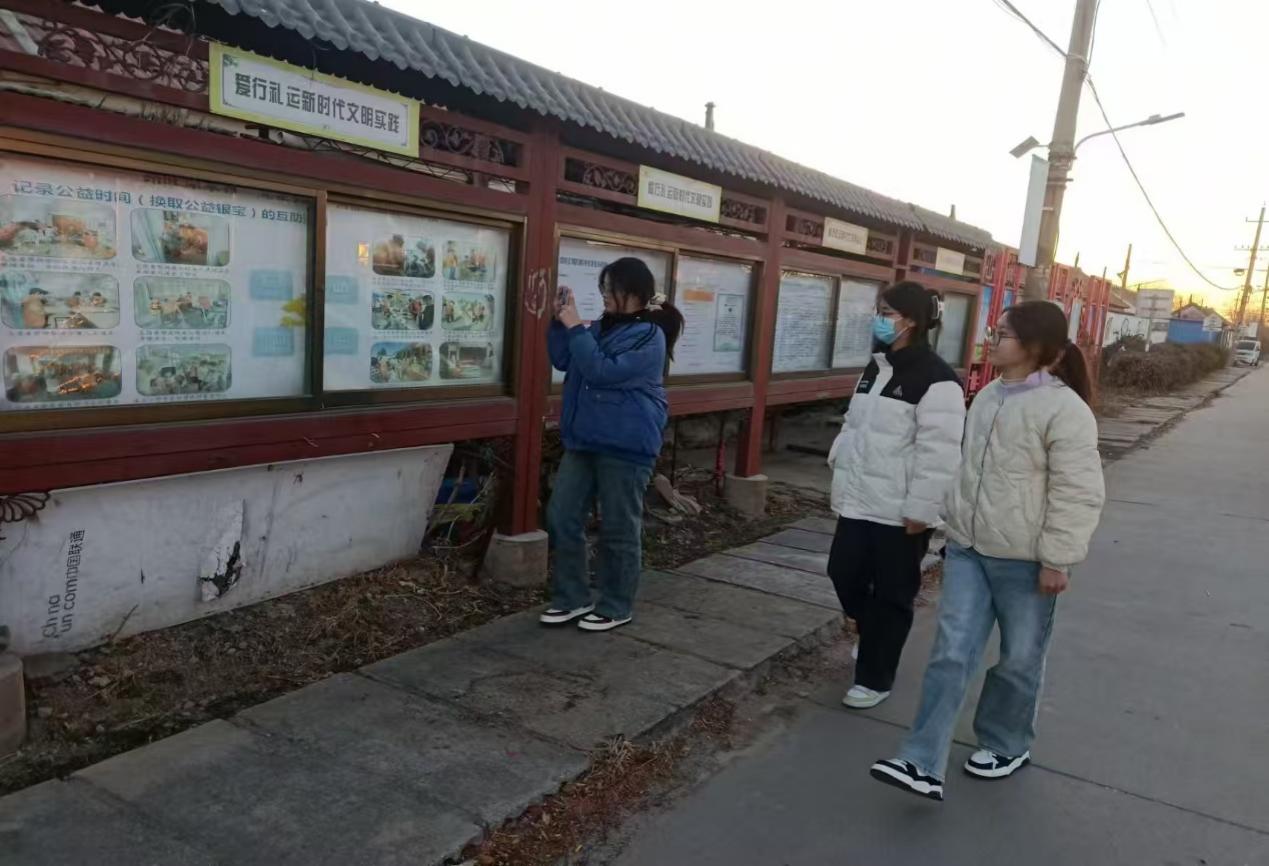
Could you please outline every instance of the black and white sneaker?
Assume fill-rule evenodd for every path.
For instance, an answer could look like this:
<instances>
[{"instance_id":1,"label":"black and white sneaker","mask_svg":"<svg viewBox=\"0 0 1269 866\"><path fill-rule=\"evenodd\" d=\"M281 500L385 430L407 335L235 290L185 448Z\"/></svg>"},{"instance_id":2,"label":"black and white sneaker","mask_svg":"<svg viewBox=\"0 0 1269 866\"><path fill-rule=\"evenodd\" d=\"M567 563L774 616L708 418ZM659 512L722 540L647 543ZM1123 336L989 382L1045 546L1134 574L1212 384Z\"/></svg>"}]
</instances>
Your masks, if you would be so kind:
<instances>
[{"instance_id":1,"label":"black and white sneaker","mask_svg":"<svg viewBox=\"0 0 1269 866\"><path fill-rule=\"evenodd\" d=\"M598 632L608 631L619 627L633 621L630 616L618 619L589 613L578 622L578 628L585 631Z\"/></svg>"},{"instance_id":2,"label":"black and white sneaker","mask_svg":"<svg viewBox=\"0 0 1269 866\"><path fill-rule=\"evenodd\" d=\"M551 607L544 611L539 617L539 621L542 625L551 626L557 626L564 625L588 614L594 610L593 604L570 610Z\"/></svg>"},{"instance_id":3,"label":"black and white sneaker","mask_svg":"<svg viewBox=\"0 0 1269 866\"><path fill-rule=\"evenodd\" d=\"M981 749L974 753L963 767L968 775L985 779L999 779L1009 777L1018 770L1030 763L1030 752L1028 751L1017 757L1011 757L1000 755L989 750Z\"/></svg>"},{"instance_id":4,"label":"black and white sneaker","mask_svg":"<svg viewBox=\"0 0 1269 866\"><path fill-rule=\"evenodd\" d=\"M870 773L874 779L917 795L938 801L943 801L943 782L935 777L921 773L917 767L910 762L899 759L880 760L872 765Z\"/></svg>"}]
</instances>

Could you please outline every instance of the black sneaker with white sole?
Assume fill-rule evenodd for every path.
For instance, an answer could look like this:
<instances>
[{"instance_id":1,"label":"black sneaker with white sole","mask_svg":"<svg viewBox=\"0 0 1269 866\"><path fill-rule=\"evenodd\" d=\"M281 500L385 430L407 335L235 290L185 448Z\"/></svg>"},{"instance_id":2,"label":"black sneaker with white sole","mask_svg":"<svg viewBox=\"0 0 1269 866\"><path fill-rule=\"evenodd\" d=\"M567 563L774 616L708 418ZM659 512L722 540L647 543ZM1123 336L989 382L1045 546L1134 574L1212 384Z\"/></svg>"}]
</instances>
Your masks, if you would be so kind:
<instances>
[{"instance_id":1,"label":"black sneaker with white sole","mask_svg":"<svg viewBox=\"0 0 1269 866\"><path fill-rule=\"evenodd\" d=\"M591 613L579 619L578 628L585 631L598 632L608 631L619 627L632 621L632 617L614 618Z\"/></svg>"},{"instance_id":2,"label":"black sneaker with white sole","mask_svg":"<svg viewBox=\"0 0 1269 866\"><path fill-rule=\"evenodd\" d=\"M594 610L593 604L570 610L552 607L544 611L539 617L539 622L546 626L561 626L569 623L590 613Z\"/></svg>"},{"instance_id":3,"label":"black sneaker with white sole","mask_svg":"<svg viewBox=\"0 0 1269 866\"><path fill-rule=\"evenodd\" d=\"M943 801L943 782L935 777L924 774L912 763L899 759L889 759L879 761L872 765L870 773L874 779L914 794L938 801Z\"/></svg>"},{"instance_id":4,"label":"black sneaker with white sole","mask_svg":"<svg viewBox=\"0 0 1269 866\"><path fill-rule=\"evenodd\" d=\"M1030 755L1028 751L1017 757L1004 756L985 749L981 749L974 753L965 764L964 769L967 774L981 779L999 779L1009 777L1018 770L1030 763Z\"/></svg>"}]
</instances>

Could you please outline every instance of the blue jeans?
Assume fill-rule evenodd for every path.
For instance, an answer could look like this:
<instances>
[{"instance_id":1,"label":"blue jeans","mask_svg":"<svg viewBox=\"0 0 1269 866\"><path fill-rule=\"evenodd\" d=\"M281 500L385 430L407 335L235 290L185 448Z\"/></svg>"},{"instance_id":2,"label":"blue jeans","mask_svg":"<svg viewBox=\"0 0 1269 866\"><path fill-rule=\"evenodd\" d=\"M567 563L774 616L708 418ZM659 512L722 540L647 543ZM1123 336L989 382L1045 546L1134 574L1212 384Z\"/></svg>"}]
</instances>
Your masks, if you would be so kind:
<instances>
[{"instance_id":1,"label":"blue jeans","mask_svg":"<svg viewBox=\"0 0 1269 866\"><path fill-rule=\"evenodd\" d=\"M1028 751L1034 739L1036 717L1057 596L1040 594L1038 587L1040 563L988 557L948 542L936 638L924 679L921 701L912 730L901 745L898 756L939 779L945 775L951 741L968 686L977 672L994 624L999 623L1001 635L1001 660L988 672L975 715L974 728L979 747L1013 758Z\"/></svg>"},{"instance_id":2,"label":"blue jeans","mask_svg":"<svg viewBox=\"0 0 1269 866\"><path fill-rule=\"evenodd\" d=\"M598 499L601 516L597 570L598 599L595 613L620 620L630 615L641 572L641 536L644 495L652 473L652 467L597 453L565 451L548 506L547 522L554 553L554 568L551 589L551 607L572 610L589 605L592 600L587 559L586 528L594 500Z\"/></svg>"}]
</instances>

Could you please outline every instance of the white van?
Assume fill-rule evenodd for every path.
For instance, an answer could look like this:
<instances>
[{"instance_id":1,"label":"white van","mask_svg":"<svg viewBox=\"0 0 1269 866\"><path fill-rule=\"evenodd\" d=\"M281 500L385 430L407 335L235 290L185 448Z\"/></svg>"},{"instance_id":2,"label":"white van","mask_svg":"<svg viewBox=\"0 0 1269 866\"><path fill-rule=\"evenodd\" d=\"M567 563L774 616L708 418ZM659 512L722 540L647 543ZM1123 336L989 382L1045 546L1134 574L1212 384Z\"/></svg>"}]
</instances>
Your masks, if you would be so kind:
<instances>
[{"instance_id":1,"label":"white van","mask_svg":"<svg viewBox=\"0 0 1269 866\"><path fill-rule=\"evenodd\" d=\"M1259 340L1251 338L1242 338L1237 341L1235 345L1234 361L1235 365L1260 366L1261 345Z\"/></svg>"}]
</instances>

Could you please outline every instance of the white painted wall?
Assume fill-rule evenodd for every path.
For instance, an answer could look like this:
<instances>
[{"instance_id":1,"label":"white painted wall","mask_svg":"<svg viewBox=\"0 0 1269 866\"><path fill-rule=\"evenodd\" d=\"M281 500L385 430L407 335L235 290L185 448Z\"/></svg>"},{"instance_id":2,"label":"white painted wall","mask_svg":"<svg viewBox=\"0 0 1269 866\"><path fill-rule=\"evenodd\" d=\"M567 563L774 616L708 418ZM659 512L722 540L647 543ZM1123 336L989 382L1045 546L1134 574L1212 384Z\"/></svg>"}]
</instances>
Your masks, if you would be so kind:
<instances>
[{"instance_id":1,"label":"white painted wall","mask_svg":"<svg viewBox=\"0 0 1269 866\"><path fill-rule=\"evenodd\" d=\"M46 507L31 519L0 526L0 623L11 628L11 649L20 654L78 650L100 643L119 630L120 637L169 626L364 571L418 553L452 445L448 445L257 466L132 482L55 491ZM243 568L239 581L222 596L204 602L202 574L227 531L239 538Z\"/></svg>"}]
</instances>

